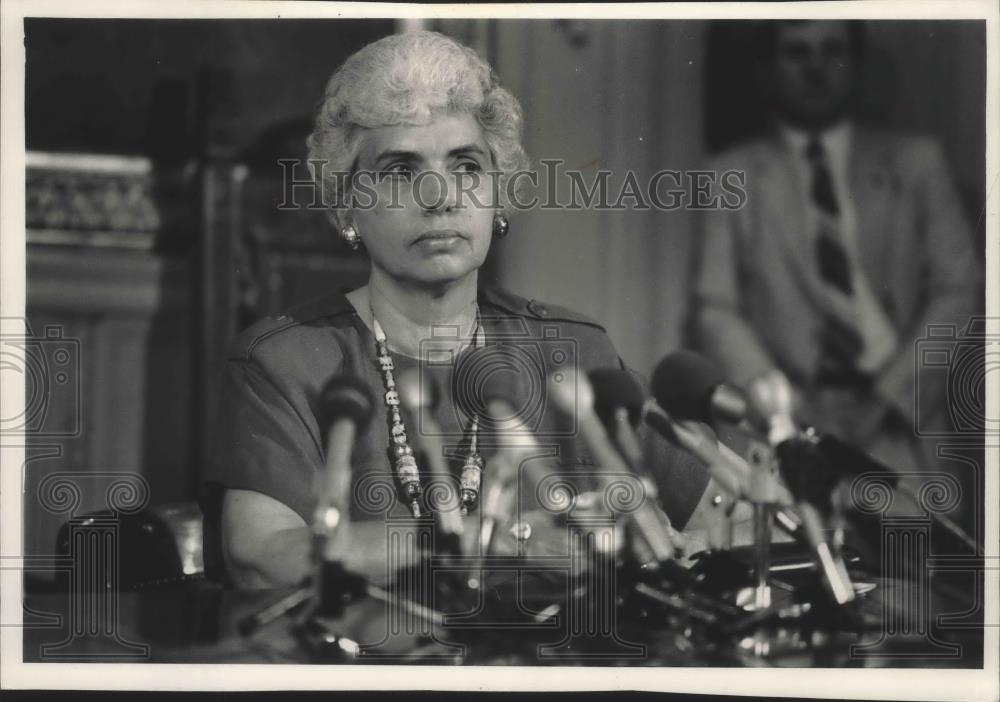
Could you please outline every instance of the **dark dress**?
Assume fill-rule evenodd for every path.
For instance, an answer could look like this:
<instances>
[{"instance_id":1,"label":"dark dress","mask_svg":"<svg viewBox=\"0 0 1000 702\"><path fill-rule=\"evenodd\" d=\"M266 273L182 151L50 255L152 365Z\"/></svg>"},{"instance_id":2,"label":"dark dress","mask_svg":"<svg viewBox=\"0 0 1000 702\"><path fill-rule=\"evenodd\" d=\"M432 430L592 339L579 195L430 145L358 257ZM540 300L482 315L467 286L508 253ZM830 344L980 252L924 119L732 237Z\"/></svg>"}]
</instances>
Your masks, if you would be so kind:
<instances>
[{"instance_id":1,"label":"dark dress","mask_svg":"<svg viewBox=\"0 0 1000 702\"><path fill-rule=\"evenodd\" d=\"M327 381L340 373L355 376L368 386L376 404L373 421L358 435L352 454L354 497L351 519L364 520L407 515L409 510L397 500L386 500L385 485L393 485L387 450L390 444L382 374L377 363L374 337L345 296L337 292L280 315L260 321L240 334L231 346L223 378L219 420L215 430L213 459L206 473L200 501L205 518L206 565L219 574L219 528L222 494L227 488L257 491L286 504L309 524L316 501L313 492L314 477L324 464L322 430L316 416L316 399ZM604 329L594 321L563 308L485 288L479 292L480 314L489 345L503 344L511 349L511 397L523 398L516 409L551 454L549 465L561 471L594 464L572 421L546 400L544 380L555 370L570 368L582 372L609 367L624 367ZM656 478L663 507L677 529L687 522L708 483L706 473L689 455L657 441L648 463ZM419 367L441 390L441 399L433 415L454 455L449 468L458 474L468 439L468 419L455 405L453 364L447 358ZM393 353L396 377L419 364L417 360ZM487 463L482 483L489 481L489 432L480 434ZM420 418L403 414L409 435L422 430Z\"/></svg>"}]
</instances>

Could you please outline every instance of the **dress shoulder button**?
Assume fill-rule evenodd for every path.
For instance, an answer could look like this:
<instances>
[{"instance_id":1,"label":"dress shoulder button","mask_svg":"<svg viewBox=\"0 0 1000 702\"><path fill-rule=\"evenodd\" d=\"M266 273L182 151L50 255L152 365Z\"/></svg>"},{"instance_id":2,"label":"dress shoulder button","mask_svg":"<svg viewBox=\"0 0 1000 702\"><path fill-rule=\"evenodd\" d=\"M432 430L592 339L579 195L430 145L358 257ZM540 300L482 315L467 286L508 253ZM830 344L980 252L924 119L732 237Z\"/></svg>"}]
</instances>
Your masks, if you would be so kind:
<instances>
[{"instance_id":1,"label":"dress shoulder button","mask_svg":"<svg viewBox=\"0 0 1000 702\"><path fill-rule=\"evenodd\" d=\"M532 299L528 304L528 308L532 313L541 318L547 317L549 313L547 307L542 303Z\"/></svg>"}]
</instances>

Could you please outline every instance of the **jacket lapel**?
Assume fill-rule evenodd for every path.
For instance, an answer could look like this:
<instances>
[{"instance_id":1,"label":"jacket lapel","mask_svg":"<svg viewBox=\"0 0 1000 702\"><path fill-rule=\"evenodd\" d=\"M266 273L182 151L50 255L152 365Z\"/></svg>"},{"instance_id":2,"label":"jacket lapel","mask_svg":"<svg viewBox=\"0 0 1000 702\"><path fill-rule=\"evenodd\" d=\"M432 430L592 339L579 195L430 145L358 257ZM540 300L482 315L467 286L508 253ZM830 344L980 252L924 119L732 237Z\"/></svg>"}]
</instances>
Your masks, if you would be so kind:
<instances>
[{"instance_id":1,"label":"jacket lapel","mask_svg":"<svg viewBox=\"0 0 1000 702\"><path fill-rule=\"evenodd\" d=\"M767 222L790 261L790 268L804 291L816 305L825 307L828 303L816 256L816 238L819 224L807 205L808 185L803 179L790 148L777 136L765 141L766 156L763 160L766 165L760 176L760 193L767 193L764 199L772 210L764 215L763 221Z\"/></svg>"},{"instance_id":2,"label":"jacket lapel","mask_svg":"<svg viewBox=\"0 0 1000 702\"><path fill-rule=\"evenodd\" d=\"M887 248L890 231L888 213L895 178L886 144L871 130L856 127L852 139L848 166L851 196L854 206L857 230L857 246L860 263L871 282L878 280L885 272L882 264Z\"/></svg>"}]
</instances>

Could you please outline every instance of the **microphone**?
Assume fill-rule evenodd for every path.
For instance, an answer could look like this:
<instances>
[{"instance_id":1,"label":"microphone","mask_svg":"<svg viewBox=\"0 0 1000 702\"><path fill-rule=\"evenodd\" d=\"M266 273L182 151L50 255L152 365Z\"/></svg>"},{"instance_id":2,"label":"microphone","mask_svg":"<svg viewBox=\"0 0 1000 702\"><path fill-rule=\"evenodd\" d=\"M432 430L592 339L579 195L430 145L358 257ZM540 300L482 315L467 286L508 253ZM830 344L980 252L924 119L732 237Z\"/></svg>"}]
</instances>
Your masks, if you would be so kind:
<instances>
[{"instance_id":1,"label":"microphone","mask_svg":"<svg viewBox=\"0 0 1000 702\"><path fill-rule=\"evenodd\" d=\"M429 474L441 484L440 503L434 506L438 517L438 524L444 534L459 543L463 529L463 523L459 513L459 499L452 486L450 472L444 458L444 446L441 440L442 432L433 415L433 411L438 405L440 398L437 386L430 378L422 378L418 370L411 370L401 374L397 379L397 390L401 404L412 418L420 417L420 425L417 430L408 432L408 438L424 456L429 469Z\"/></svg>"},{"instance_id":2,"label":"microphone","mask_svg":"<svg viewBox=\"0 0 1000 702\"><path fill-rule=\"evenodd\" d=\"M497 456L501 457L501 468L495 471L492 465L496 459L491 459L490 474L495 477L499 472L504 483L514 479L519 465L526 457L538 455L542 452L527 421L530 412L523 411L524 398L517 395L518 378L523 372L503 346L487 346L468 350L461 356L455 372L454 402L463 412L479 419L480 434L503 439L498 442ZM478 491L482 465L480 461L475 479L466 480L465 473L471 473L468 463L463 470L463 489Z\"/></svg>"},{"instance_id":3,"label":"microphone","mask_svg":"<svg viewBox=\"0 0 1000 702\"><path fill-rule=\"evenodd\" d=\"M831 496L839 480L833 471L827 470L821 465L824 461L807 439L795 437L782 442L778 447L779 465L783 476L796 500L805 535L817 558L828 589L838 604L843 605L854 599L855 593L845 564L837 548L831 546L824 533L824 516L829 517L833 510Z\"/></svg>"},{"instance_id":4,"label":"microphone","mask_svg":"<svg viewBox=\"0 0 1000 702\"><path fill-rule=\"evenodd\" d=\"M319 612L336 616L342 608L345 595L356 594L363 585L361 580L344 569L341 558L347 547L352 472L351 455L355 438L370 422L373 412L373 406L368 389L359 379L344 375L331 378L319 396L317 416L326 430L324 437L325 466L316 476L317 505L313 520L314 558L316 562L315 586L318 597L317 607Z\"/></svg>"},{"instance_id":5,"label":"microphone","mask_svg":"<svg viewBox=\"0 0 1000 702\"><path fill-rule=\"evenodd\" d=\"M825 537L821 515L823 505L828 504L837 478L822 470L818 456L813 454L810 440L799 431L792 417L792 394L790 386L782 385L780 380L764 391L757 394L763 405L760 409L767 420L768 437L777 454L779 466L795 501L801 527L798 531L808 542L824 575L824 582L838 604L845 604L854 598L854 591L843 560ZM690 352L678 352L667 357L659 364L654 375L653 392L658 401L671 405L679 416L712 420L713 416L720 414L720 407L733 409L736 405L726 400L739 392L721 381L721 374L709 360ZM770 501L756 489L752 500L759 503ZM738 422L743 418L732 413L727 417ZM763 477L763 471L754 471L754 478ZM743 413L745 417L748 409L744 401Z\"/></svg>"},{"instance_id":6,"label":"microphone","mask_svg":"<svg viewBox=\"0 0 1000 702\"><path fill-rule=\"evenodd\" d=\"M746 499L749 493L750 469L746 462L730 451L723 452L715 438L694 421L679 421L674 419L663 410L656 400L650 399L644 405L643 417L648 425L665 439L694 455L705 465L712 479L735 499Z\"/></svg>"},{"instance_id":7,"label":"microphone","mask_svg":"<svg viewBox=\"0 0 1000 702\"><path fill-rule=\"evenodd\" d=\"M664 439L687 451L699 459L709 472L711 478L727 493L736 500L776 501L780 506L774 513L775 521L786 533L796 538L801 538L801 518L789 508L793 501L787 490L766 471L752 471L746 461L714 437L708 430L696 421L675 419L666 413L656 400L650 399L645 404L643 417L647 424Z\"/></svg>"},{"instance_id":8,"label":"microphone","mask_svg":"<svg viewBox=\"0 0 1000 702\"><path fill-rule=\"evenodd\" d=\"M568 415L576 417L577 427L597 463L608 476L635 473L609 442L604 426L595 410L595 391L586 376L569 371L561 374L561 380L555 375L550 377L547 385L550 397L558 408ZM675 542L681 537L670 527L667 516L655 508L647 493L646 498L630 516L643 540L657 562L662 563L673 559L677 549ZM649 481L643 481L644 486L655 495L655 486ZM632 426L626 421L630 433Z\"/></svg>"},{"instance_id":9,"label":"microphone","mask_svg":"<svg viewBox=\"0 0 1000 702\"><path fill-rule=\"evenodd\" d=\"M852 479L867 473L879 473L890 485L916 504L920 501L908 485L901 483L892 470L874 459L862 450L832 435L816 433L812 428L802 432L797 429L793 414L793 393L786 377L778 371L755 382L751 392L751 406L769 419L769 437L773 445L797 441L802 444L823 459L821 468L845 478ZM933 513L934 522L943 527L952 538L978 555L982 555L982 547L956 523L945 514ZM956 544L948 543L942 548L949 549L955 548Z\"/></svg>"},{"instance_id":10,"label":"microphone","mask_svg":"<svg viewBox=\"0 0 1000 702\"><path fill-rule=\"evenodd\" d=\"M691 420L715 426L722 422L752 426L760 420L740 389L725 382L719 369L709 360L695 353L681 350L670 354L659 363L653 374L652 393L657 402L676 420ZM742 459L736 459L747 468L739 472L745 478L746 498L756 502L788 502L788 497L763 465L771 454L759 440L752 439L747 455L754 464L760 466L761 470L751 470ZM722 449L728 460L736 455L727 448ZM779 522L789 527L787 515L779 516ZM726 460L731 467L737 462Z\"/></svg>"},{"instance_id":11,"label":"microphone","mask_svg":"<svg viewBox=\"0 0 1000 702\"><path fill-rule=\"evenodd\" d=\"M807 434L821 452L831 457L831 466L852 477L874 471L882 472L890 470L860 450L833 436L801 431L794 417L794 393L783 373L775 372L755 382L746 398L740 389L725 382L718 368L706 358L690 351L679 351L669 355L660 362L653 374L652 391L658 403L674 418L695 420L713 425L721 420L737 424L744 422L767 434L769 443L775 447L784 442Z\"/></svg>"},{"instance_id":12,"label":"microphone","mask_svg":"<svg viewBox=\"0 0 1000 702\"><path fill-rule=\"evenodd\" d=\"M798 435L799 431L798 424L794 418L794 392L785 375L779 371L773 371L751 383L749 390L750 405L754 410L760 427L766 431L770 444L775 446Z\"/></svg>"},{"instance_id":13,"label":"microphone","mask_svg":"<svg viewBox=\"0 0 1000 702\"><path fill-rule=\"evenodd\" d=\"M678 549L684 548L682 536L670 525L669 519L659 506L657 486L644 466L644 458L640 440L635 430L644 417L646 397L643 389L635 377L626 370L611 368L595 369L588 374L593 390L595 412L631 470L640 476L652 501L652 507L660 521L664 522L671 545ZM664 547L660 549L659 557L652 549L640 557L642 564L659 559L668 550ZM654 528L650 528L650 533L657 534Z\"/></svg>"},{"instance_id":14,"label":"microphone","mask_svg":"<svg viewBox=\"0 0 1000 702\"><path fill-rule=\"evenodd\" d=\"M326 430L324 437L325 464L324 470L317 474L316 492L318 499L314 523L319 533L331 537L340 521L348 515L352 469L350 461L355 436L366 427L373 415L373 406L368 389L360 380L349 376L337 376L328 382L320 395L317 414ZM326 543L324 554L333 556L333 543Z\"/></svg>"},{"instance_id":15,"label":"microphone","mask_svg":"<svg viewBox=\"0 0 1000 702\"><path fill-rule=\"evenodd\" d=\"M467 412L481 418L480 426L498 435L498 447L489 462L489 478L481 499L482 518L480 532L480 554L489 554L497 526L512 512L513 489L518 483L519 468L524 464L529 487L536 485L540 477L537 461L527 460L549 454L538 443L523 414L516 409L521 403L516 396L511 377L518 369L511 367L509 359L501 348L488 346L468 351L460 369L469 387L455 387L459 391L466 391L469 395L464 403L457 397L455 405L471 404ZM462 480L462 489L470 489L474 485L478 494L478 478L483 470L474 471L467 461Z\"/></svg>"},{"instance_id":16,"label":"microphone","mask_svg":"<svg viewBox=\"0 0 1000 702\"><path fill-rule=\"evenodd\" d=\"M682 350L670 354L658 364L653 374L651 384L652 393L661 407L673 417L680 419L691 419L714 425L722 421L738 424L746 418L749 408L746 398L741 390L724 382L724 378L716 366L707 359L693 352Z\"/></svg>"},{"instance_id":17,"label":"microphone","mask_svg":"<svg viewBox=\"0 0 1000 702\"><path fill-rule=\"evenodd\" d=\"M634 471L639 471L643 460L641 443L635 431L642 419L645 396L643 390L630 373L619 369L605 368L591 371L588 375L593 391L595 412L622 455Z\"/></svg>"}]
</instances>

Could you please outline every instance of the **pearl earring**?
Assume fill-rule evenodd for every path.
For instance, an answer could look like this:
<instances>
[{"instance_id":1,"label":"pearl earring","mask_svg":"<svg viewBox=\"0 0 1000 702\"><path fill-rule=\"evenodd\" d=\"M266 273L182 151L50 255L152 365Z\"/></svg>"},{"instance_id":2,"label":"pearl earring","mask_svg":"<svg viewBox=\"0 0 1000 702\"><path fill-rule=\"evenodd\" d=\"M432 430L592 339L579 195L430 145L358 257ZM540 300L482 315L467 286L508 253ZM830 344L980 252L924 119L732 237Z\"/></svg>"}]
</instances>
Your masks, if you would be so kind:
<instances>
[{"instance_id":1,"label":"pearl earring","mask_svg":"<svg viewBox=\"0 0 1000 702\"><path fill-rule=\"evenodd\" d=\"M509 231L509 222L506 216L502 214L498 214L494 216L493 225L493 229L492 233L494 238L501 239L507 235Z\"/></svg>"},{"instance_id":2,"label":"pearl earring","mask_svg":"<svg viewBox=\"0 0 1000 702\"><path fill-rule=\"evenodd\" d=\"M356 250L360 247L361 239L353 225L346 225L341 231L341 236L351 250Z\"/></svg>"}]
</instances>

